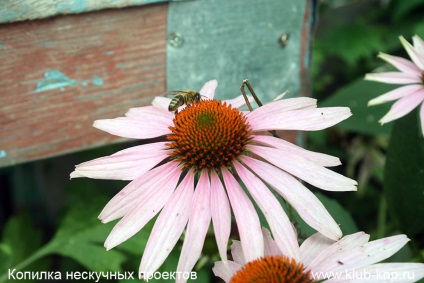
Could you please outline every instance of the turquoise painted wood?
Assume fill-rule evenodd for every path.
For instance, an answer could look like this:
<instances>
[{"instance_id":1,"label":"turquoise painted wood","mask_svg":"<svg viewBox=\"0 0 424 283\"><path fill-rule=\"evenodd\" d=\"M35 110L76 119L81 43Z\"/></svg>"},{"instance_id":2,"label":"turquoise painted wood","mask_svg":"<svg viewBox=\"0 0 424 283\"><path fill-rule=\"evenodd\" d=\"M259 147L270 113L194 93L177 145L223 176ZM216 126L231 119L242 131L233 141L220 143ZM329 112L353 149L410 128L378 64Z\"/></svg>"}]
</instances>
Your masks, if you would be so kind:
<instances>
[{"instance_id":1,"label":"turquoise painted wood","mask_svg":"<svg viewBox=\"0 0 424 283\"><path fill-rule=\"evenodd\" d=\"M310 42L311 38L310 27L312 21L311 12L313 1L265 0L260 1L252 0L213 0L211 1L190 1L170 3L168 18L167 81L167 89L199 89L205 81L212 79L218 79L219 83L218 92L219 98L233 98L241 93L239 89L243 79L249 79L257 95L265 102L270 101L288 89L291 96L303 96L308 95L307 78L309 71Z\"/></svg>"},{"instance_id":2,"label":"turquoise painted wood","mask_svg":"<svg viewBox=\"0 0 424 283\"><path fill-rule=\"evenodd\" d=\"M39 19L64 14L75 14L112 8L121 8L163 2L169 2L174 0L26 0L22 1L12 0L0 0L0 23L4 23L27 20Z\"/></svg>"}]
</instances>

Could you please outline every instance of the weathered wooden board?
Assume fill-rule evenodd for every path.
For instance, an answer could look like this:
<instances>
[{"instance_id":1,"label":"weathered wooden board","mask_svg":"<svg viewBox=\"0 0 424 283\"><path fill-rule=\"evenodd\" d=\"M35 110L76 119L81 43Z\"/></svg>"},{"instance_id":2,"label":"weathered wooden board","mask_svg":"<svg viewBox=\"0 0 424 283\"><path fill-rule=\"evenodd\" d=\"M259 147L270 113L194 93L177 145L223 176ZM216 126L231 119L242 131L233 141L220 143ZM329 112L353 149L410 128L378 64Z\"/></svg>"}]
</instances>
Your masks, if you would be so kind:
<instances>
[{"instance_id":1,"label":"weathered wooden board","mask_svg":"<svg viewBox=\"0 0 424 283\"><path fill-rule=\"evenodd\" d=\"M92 124L95 119L116 117L122 115L131 107L148 104L154 96L165 92L166 51L166 34L167 4L156 4L141 7L112 10L33 21L0 25L0 107L0 166L6 166L112 142L118 139L93 128Z\"/></svg>"},{"instance_id":2,"label":"weathered wooden board","mask_svg":"<svg viewBox=\"0 0 424 283\"><path fill-rule=\"evenodd\" d=\"M0 162L2 167L124 140L92 128L93 120L121 116L131 107L147 105L153 97L164 93L166 89L198 89L206 80L219 79L218 98L231 98L239 94L239 87L242 79L249 78L264 102L269 101L275 95L289 88L292 96L309 95L310 42L314 8L311 1L281 4L278 0L267 0L265 4L271 7L261 7L252 0L212 1L187 1L171 3L168 20L168 4L158 4L122 9L117 9L39 20L0 25ZM297 133L289 131L281 134L287 139L301 143ZM243 33L258 28L260 39L246 37ZM282 46L277 39L287 31L290 35L286 46ZM225 22L213 20L213 15L228 15ZM175 38L175 34L182 34L184 38L183 45Z\"/></svg>"},{"instance_id":3,"label":"weathered wooden board","mask_svg":"<svg viewBox=\"0 0 424 283\"><path fill-rule=\"evenodd\" d=\"M15 0L0 0L0 23L39 19L64 14L75 14L111 8L122 8L130 6L134 6L162 2L168 2L173 0L22 0L19 1Z\"/></svg>"}]
</instances>

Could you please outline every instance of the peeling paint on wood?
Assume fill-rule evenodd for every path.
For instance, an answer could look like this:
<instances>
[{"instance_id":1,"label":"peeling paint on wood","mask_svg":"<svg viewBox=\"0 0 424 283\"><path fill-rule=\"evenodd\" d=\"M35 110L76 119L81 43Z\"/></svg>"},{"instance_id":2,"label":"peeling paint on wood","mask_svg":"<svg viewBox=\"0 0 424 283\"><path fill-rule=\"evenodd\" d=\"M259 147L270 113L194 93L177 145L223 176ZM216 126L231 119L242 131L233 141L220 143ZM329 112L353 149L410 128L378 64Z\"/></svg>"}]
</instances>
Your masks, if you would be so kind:
<instances>
[{"instance_id":1,"label":"peeling paint on wood","mask_svg":"<svg viewBox=\"0 0 424 283\"><path fill-rule=\"evenodd\" d=\"M65 87L74 86L78 85L87 86L91 83L87 80L77 80L68 78L65 74L57 70L50 70L44 73L44 79L38 82L36 87L35 92L40 92L52 90L57 89L64 91ZM101 86L104 84L104 79L96 75L94 75L91 80L92 85Z\"/></svg>"},{"instance_id":2,"label":"peeling paint on wood","mask_svg":"<svg viewBox=\"0 0 424 283\"><path fill-rule=\"evenodd\" d=\"M57 70L50 70L44 73L44 79L38 82L36 87L35 92L39 92L51 90L59 88L59 89L63 91L65 87L70 86L75 86L76 84L76 80L73 80L69 78L64 74Z\"/></svg>"},{"instance_id":3,"label":"peeling paint on wood","mask_svg":"<svg viewBox=\"0 0 424 283\"><path fill-rule=\"evenodd\" d=\"M27 0L23 1L9 0L0 0L0 23L4 23L45 18L62 14L73 14L93 11L112 8L122 8L130 6L136 6L163 2L178 1L182 0Z\"/></svg>"},{"instance_id":4,"label":"peeling paint on wood","mask_svg":"<svg viewBox=\"0 0 424 283\"><path fill-rule=\"evenodd\" d=\"M93 85L100 86L102 86L104 83L103 79L101 77L95 76L92 79L92 81Z\"/></svg>"},{"instance_id":5,"label":"peeling paint on wood","mask_svg":"<svg viewBox=\"0 0 424 283\"><path fill-rule=\"evenodd\" d=\"M7 154L5 150L0 150L0 158L4 158L8 155Z\"/></svg>"},{"instance_id":6,"label":"peeling paint on wood","mask_svg":"<svg viewBox=\"0 0 424 283\"><path fill-rule=\"evenodd\" d=\"M0 37L3 45L0 49L0 126L0 167L11 165L124 140L91 127L94 120L122 116L130 108L149 104L154 96L165 93L166 45L166 24L168 4L156 4L133 9L119 9L33 21L0 25Z\"/></svg>"}]
</instances>

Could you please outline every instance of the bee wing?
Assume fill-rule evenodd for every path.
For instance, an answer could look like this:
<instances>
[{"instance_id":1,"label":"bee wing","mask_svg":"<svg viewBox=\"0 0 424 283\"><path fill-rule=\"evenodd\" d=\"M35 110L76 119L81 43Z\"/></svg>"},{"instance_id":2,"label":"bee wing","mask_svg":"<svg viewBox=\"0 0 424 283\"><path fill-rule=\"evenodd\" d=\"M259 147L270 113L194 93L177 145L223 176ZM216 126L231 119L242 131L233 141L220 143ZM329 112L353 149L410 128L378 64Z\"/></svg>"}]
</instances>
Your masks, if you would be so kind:
<instances>
[{"instance_id":1,"label":"bee wing","mask_svg":"<svg viewBox=\"0 0 424 283\"><path fill-rule=\"evenodd\" d=\"M184 91L172 90L170 91L166 91L162 93L161 92L161 96L170 95L174 95L178 93L182 92Z\"/></svg>"},{"instance_id":2,"label":"bee wing","mask_svg":"<svg viewBox=\"0 0 424 283\"><path fill-rule=\"evenodd\" d=\"M167 92L163 93L164 97L165 95L169 95L174 96L178 94L182 94L189 93L189 91L185 90L172 90L170 91L165 91Z\"/></svg>"}]
</instances>

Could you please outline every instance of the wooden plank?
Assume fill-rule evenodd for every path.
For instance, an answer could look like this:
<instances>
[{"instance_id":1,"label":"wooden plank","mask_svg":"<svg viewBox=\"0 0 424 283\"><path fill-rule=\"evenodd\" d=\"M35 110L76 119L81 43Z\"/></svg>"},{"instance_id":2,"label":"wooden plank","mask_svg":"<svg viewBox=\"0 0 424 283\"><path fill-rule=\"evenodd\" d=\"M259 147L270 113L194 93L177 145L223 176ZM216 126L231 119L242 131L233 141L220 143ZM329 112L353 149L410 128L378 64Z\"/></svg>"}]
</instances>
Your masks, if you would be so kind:
<instances>
[{"instance_id":1,"label":"wooden plank","mask_svg":"<svg viewBox=\"0 0 424 283\"><path fill-rule=\"evenodd\" d=\"M39 19L45 18L58 15L69 14L75 14L93 11L110 8L122 8L130 6L135 6L163 2L168 2L173 0L27 0L23 1L9 0L0 0L0 23L5 23L19 21Z\"/></svg>"},{"instance_id":2,"label":"wooden plank","mask_svg":"<svg viewBox=\"0 0 424 283\"><path fill-rule=\"evenodd\" d=\"M118 141L118 138L92 128L93 121L102 118L112 118L123 115L129 108L148 104L154 96L165 92L167 4L156 4L137 8L113 10L106 10L99 12L53 18L44 20L18 23L0 26L0 115L0 166L5 166Z\"/></svg>"}]
</instances>

